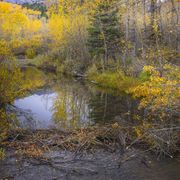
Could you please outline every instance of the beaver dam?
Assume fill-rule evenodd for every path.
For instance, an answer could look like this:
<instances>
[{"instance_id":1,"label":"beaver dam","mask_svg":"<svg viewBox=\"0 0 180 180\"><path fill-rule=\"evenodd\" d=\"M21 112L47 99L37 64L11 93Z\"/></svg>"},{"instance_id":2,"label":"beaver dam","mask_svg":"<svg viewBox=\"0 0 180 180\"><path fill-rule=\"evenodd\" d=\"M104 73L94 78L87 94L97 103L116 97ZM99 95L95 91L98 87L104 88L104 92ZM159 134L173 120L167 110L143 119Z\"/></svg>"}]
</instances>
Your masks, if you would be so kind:
<instances>
[{"instance_id":1,"label":"beaver dam","mask_svg":"<svg viewBox=\"0 0 180 180\"><path fill-rule=\"evenodd\" d=\"M8 136L2 143L2 148L5 149L5 156L0 165L0 179L33 179L64 179L119 179L136 180L143 179L161 179L165 180L178 179L180 165L179 158L179 129L173 125L178 123L178 120L163 123L149 124L148 128L142 121L144 116L144 112L138 109L138 100L134 99L129 95L122 93L117 93L111 90L101 88L81 80L58 77L54 74L45 74L41 71L33 67L23 69L26 80L31 85L27 93L21 97L18 97L12 106L8 107L8 112L14 112L15 116L12 127L9 131Z\"/></svg>"}]
</instances>

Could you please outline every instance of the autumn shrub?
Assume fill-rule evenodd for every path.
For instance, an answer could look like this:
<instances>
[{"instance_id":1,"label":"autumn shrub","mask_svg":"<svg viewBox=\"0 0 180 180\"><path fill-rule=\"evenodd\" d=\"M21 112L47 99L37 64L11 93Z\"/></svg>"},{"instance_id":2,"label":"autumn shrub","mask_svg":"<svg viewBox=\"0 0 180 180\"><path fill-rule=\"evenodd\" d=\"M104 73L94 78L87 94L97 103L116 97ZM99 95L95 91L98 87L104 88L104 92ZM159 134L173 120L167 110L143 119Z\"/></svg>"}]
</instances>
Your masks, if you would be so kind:
<instances>
[{"instance_id":1,"label":"autumn shrub","mask_svg":"<svg viewBox=\"0 0 180 180\"><path fill-rule=\"evenodd\" d=\"M41 71L39 71L35 68L32 67L27 69L25 72L21 72L19 68L18 68L13 60L9 59L11 60L7 60L3 63L0 63L0 115L0 142L5 138L7 137L8 131L11 127L14 127L14 120L16 120L14 113L11 111L12 105L14 101L17 97L22 97L30 91L40 87L44 86L45 82L44 75Z\"/></svg>"},{"instance_id":2,"label":"autumn shrub","mask_svg":"<svg viewBox=\"0 0 180 180\"><path fill-rule=\"evenodd\" d=\"M29 59L33 59L36 55L36 53L34 49L32 48L28 48L26 51L26 57Z\"/></svg>"},{"instance_id":3,"label":"autumn shrub","mask_svg":"<svg viewBox=\"0 0 180 180\"><path fill-rule=\"evenodd\" d=\"M16 96L20 93L19 90L19 86L21 77L21 73L19 68L17 67L16 62L12 55L11 51L8 45L5 41L1 40L0 43L0 83L0 105L12 102Z\"/></svg>"},{"instance_id":4,"label":"autumn shrub","mask_svg":"<svg viewBox=\"0 0 180 180\"><path fill-rule=\"evenodd\" d=\"M15 59L13 57L10 49L6 41L1 40L0 43L0 141L4 138L6 137L7 131L9 127L9 123L8 122L10 119L9 115L6 111L6 105L12 103L17 96L21 94L21 88L20 90L21 80L21 74L20 70L16 65Z\"/></svg>"},{"instance_id":5,"label":"autumn shrub","mask_svg":"<svg viewBox=\"0 0 180 180\"><path fill-rule=\"evenodd\" d=\"M14 99L15 98L20 94L21 94L20 86L21 82L21 74L20 69L13 65L13 62L9 61L11 62L5 62L5 64L0 64L1 65L0 70L0 93L0 103L2 104L11 103Z\"/></svg>"},{"instance_id":6,"label":"autumn shrub","mask_svg":"<svg viewBox=\"0 0 180 180\"><path fill-rule=\"evenodd\" d=\"M2 61L3 61L11 57L12 57L12 53L7 42L4 40L0 40L0 63L2 63Z\"/></svg>"},{"instance_id":7,"label":"autumn shrub","mask_svg":"<svg viewBox=\"0 0 180 180\"><path fill-rule=\"evenodd\" d=\"M62 72L62 68L63 66L63 71L67 71L65 72L68 73L75 71L81 71L82 67L87 66L89 57L89 53L87 47L87 38L88 34L87 31L88 23L88 19L86 14L80 13L75 14L74 12L69 12L69 14L64 13L56 14L52 14L48 22L49 34L51 41L49 48L50 48L50 51L55 52L59 56L55 58L57 63L56 66L61 66L56 68L61 70Z\"/></svg>"},{"instance_id":8,"label":"autumn shrub","mask_svg":"<svg viewBox=\"0 0 180 180\"><path fill-rule=\"evenodd\" d=\"M180 80L180 69L177 67L169 64L165 64L160 72L157 68L156 68L152 66L145 66L140 77L143 81L140 85L131 89L130 92L137 98L141 98L140 104L139 108L145 108L155 113L156 112L160 115L166 116L169 114L178 114L180 93L180 86L179 88Z\"/></svg>"},{"instance_id":9,"label":"autumn shrub","mask_svg":"<svg viewBox=\"0 0 180 180\"><path fill-rule=\"evenodd\" d=\"M54 51L49 51L46 53L37 55L35 58L34 64L38 67L46 70L53 71L57 71L58 67L59 69L61 65L63 65L61 58L62 57L59 57L57 53Z\"/></svg>"},{"instance_id":10,"label":"autumn shrub","mask_svg":"<svg viewBox=\"0 0 180 180\"><path fill-rule=\"evenodd\" d=\"M22 55L26 54L26 50L28 51L27 54L32 57L30 50L27 50L29 48L33 48L35 49L39 47L41 43L41 36L42 22L38 17L39 14L40 16L40 12L24 8L23 9L21 5L13 4L5 2L0 2L0 32L1 38L9 44L14 55Z\"/></svg>"},{"instance_id":11,"label":"autumn shrub","mask_svg":"<svg viewBox=\"0 0 180 180\"><path fill-rule=\"evenodd\" d=\"M148 81L150 79L151 75L152 74L148 71L143 71L145 70L141 71L139 75L139 79L143 82Z\"/></svg>"}]
</instances>

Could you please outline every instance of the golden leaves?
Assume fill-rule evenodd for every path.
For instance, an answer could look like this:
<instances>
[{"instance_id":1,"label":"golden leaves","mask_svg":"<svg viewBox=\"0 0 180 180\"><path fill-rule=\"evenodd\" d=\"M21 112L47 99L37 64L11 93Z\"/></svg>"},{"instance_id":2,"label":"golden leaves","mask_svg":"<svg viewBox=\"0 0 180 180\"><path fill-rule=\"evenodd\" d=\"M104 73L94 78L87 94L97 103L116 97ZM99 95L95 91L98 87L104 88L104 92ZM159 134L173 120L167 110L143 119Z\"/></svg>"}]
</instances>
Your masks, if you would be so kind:
<instances>
[{"instance_id":1,"label":"golden leaves","mask_svg":"<svg viewBox=\"0 0 180 180\"><path fill-rule=\"evenodd\" d=\"M11 52L7 43L5 42L7 41L1 40L0 41L0 61L4 60L6 57L11 55Z\"/></svg>"},{"instance_id":2,"label":"golden leaves","mask_svg":"<svg viewBox=\"0 0 180 180\"><path fill-rule=\"evenodd\" d=\"M88 20L86 15L84 15L80 14L76 16L62 15L57 14L53 14L49 20L48 25L49 30L49 34L53 40L54 45L58 47L63 46L63 47L70 43L70 40L75 39L81 34L86 33L88 25Z\"/></svg>"},{"instance_id":3,"label":"golden leaves","mask_svg":"<svg viewBox=\"0 0 180 180\"><path fill-rule=\"evenodd\" d=\"M167 108L173 109L178 103L178 99L180 96L179 92L180 90L180 86L179 88L180 82L180 78L179 80L180 75L180 71L179 69L174 67L169 64L165 64L163 68L163 75L160 75L159 71L157 70L152 66L145 66L142 71L149 73L150 75L150 79L142 83L138 86L133 88L131 88L130 92L136 97L141 97L140 106L140 108L144 108L148 107L153 111L164 108L169 107Z\"/></svg>"},{"instance_id":4,"label":"golden leaves","mask_svg":"<svg viewBox=\"0 0 180 180\"><path fill-rule=\"evenodd\" d=\"M22 43L26 42L23 40L28 40L30 44L34 43L30 40L35 36L40 33L40 31L42 27L42 21L37 18L40 13L41 12L31 10L24 8L23 8L19 5L15 5L10 3L0 2L0 27L1 37L5 40L11 43L14 41L12 48L15 46L17 47L26 45ZM17 44L15 43L18 42Z\"/></svg>"}]
</instances>

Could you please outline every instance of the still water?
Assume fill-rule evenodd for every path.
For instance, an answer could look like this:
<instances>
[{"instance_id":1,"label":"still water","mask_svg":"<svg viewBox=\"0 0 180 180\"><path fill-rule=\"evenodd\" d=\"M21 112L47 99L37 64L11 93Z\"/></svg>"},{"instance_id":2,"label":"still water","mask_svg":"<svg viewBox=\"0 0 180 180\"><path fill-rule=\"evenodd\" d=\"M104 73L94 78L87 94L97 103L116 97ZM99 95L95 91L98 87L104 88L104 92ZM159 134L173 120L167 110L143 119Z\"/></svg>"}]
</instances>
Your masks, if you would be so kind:
<instances>
[{"instance_id":1,"label":"still water","mask_svg":"<svg viewBox=\"0 0 180 180\"><path fill-rule=\"evenodd\" d=\"M60 129L85 127L99 123L101 124L106 123L112 123L117 121L121 121L121 123L129 122L129 123L133 121L133 117L137 114L137 102L129 96L124 94L116 94L105 89L98 88L92 84L85 82L81 80L73 79L69 79L50 74L46 74L32 67L24 70L26 79L26 83L32 84L29 89L29 93L25 96L16 100L14 105L22 112L17 115L20 121L20 125L24 128L39 129L60 128ZM37 84L38 88L35 85Z\"/></svg>"}]
</instances>

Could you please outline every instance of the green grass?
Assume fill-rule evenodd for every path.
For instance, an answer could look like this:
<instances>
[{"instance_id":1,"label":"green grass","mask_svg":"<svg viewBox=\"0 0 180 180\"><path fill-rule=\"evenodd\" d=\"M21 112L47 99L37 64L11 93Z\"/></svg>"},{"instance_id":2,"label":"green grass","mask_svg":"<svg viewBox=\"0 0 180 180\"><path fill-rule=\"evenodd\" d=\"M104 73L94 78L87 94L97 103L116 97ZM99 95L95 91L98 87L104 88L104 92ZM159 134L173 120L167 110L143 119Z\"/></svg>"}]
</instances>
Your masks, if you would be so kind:
<instances>
[{"instance_id":1,"label":"green grass","mask_svg":"<svg viewBox=\"0 0 180 180\"><path fill-rule=\"evenodd\" d=\"M140 82L140 80L136 78L128 76L125 76L122 71L119 71L115 72L107 72L99 73L89 74L88 76L88 80L95 82L99 86L116 90L121 91L128 92L129 88L131 88L137 86Z\"/></svg>"}]
</instances>

